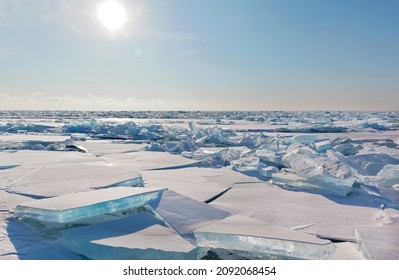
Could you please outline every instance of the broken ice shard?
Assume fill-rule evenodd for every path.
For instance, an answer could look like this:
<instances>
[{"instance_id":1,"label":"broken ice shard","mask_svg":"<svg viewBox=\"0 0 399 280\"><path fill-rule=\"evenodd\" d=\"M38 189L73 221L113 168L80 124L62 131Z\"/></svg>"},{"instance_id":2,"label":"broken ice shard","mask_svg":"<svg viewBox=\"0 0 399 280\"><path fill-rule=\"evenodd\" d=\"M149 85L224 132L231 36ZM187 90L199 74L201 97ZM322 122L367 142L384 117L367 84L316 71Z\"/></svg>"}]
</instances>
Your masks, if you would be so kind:
<instances>
[{"instance_id":1,"label":"broken ice shard","mask_svg":"<svg viewBox=\"0 0 399 280\"><path fill-rule=\"evenodd\" d=\"M266 178L271 178L273 174L278 172L280 170L277 167L273 166L268 166L266 167L259 167L257 170L258 174Z\"/></svg>"},{"instance_id":2,"label":"broken ice shard","mask_svg":"<svg viewBox=\"0 0 399 280\"><path fill-rule=\"evenodd\" d=\"M323 153L332 148L332 144L331 144L330 140L324 140L322 141L318 141L313 143L314 148L320 153Z\"/></svg>"},{"instance_id":3,"label":"broken ice shard","mask_svg":"<svg viewBox=\"0 0 399 280\"><path fill-rule=\"evenodd\" d=\"M152 215L148 213L141 213L136 215L112 221L81 227L63 230L58 241L65 247L91 259L102 260L142 259L153 260L184 259L196 259L197 255L197 251L195 247L185 240L174 231L166 226Z\"/></svg>"},{"instance_id":4,"label":"broken ice shard","mask_svg":"<svg viewBox=\"0 0 399 280\"><path fill-rule=\"evenodd\" d=\"M361 145L360 144L348 143L341 143L343 144L339 144L333 147L333 150L337 151L346 156L353 155L354 155L361 149Z\"/></svg>"},{"instance_id":5,"label":"broken ice shard","mask_svg":"<svg viewBox=\"0 0 399 280\"><path fill-rule=\"evenodd\" d=\"M241 215L237 215L227 218L219 222L206 226L195 231L198 246L218 250L218 249L231 251L237 254L241 254L252 259L258 259L269 258L271 255L278 258L299 259L326 259L333 254L335 248L331 241L320 239L312 235L255 219Z\"/></svg>"},{"instance_id":6,"label":"broken ice shard","mask_svg":"<svg viewBox=\"0 0 399 280\"><path fill-rule=\"evenodd\" d=\"M224 166L229 165L232 161L237 160L244 156L249 154L252 151L246 147L232 147L228 148L200 148L193 153L192 159L197 160L202 160L202 166L209 166L213 167L218 166Z\"/></svg>"},{"instance_id":7,"label":"broken ice shard","mask_svg":"<svg viewBox=\"0 0 399 280\"><path fill-rule=\"evenodd\" d=\"M232 161L234 171L235 170L241 172L255 171L259 168L257 167L266 167L264 164L260 163L259 164L259 159L258 157L250 156L246 156L248 157L243 157L238 160Z\"/></svg>"},{"instance_id":8,"label":"broken ice shard","mask_svg":"<svg viewBox=\"0 0 399 280\"><path fill-rule=\"evenodd\" d=\"M399 165L391 165L389 164L385 166L378 172L377 176L385 179L387 185L394 185L399 183Z\"/></svg>"},{"instance_id":9,"label":"broken ice shard","mask_svg":"<svg viewBox=\"0 0 399 280\"><path fill-rule=\"evenodd\" d=\"M277 152L277 153L274 151L264 149L260 149L255 152L255 155L259 157L261 162L265 163L266 164L275 166L279 167L282 166L282 162L281 161L283 156L283 152Z\"/></svg>"},{"instance_id":10,"label":"broken ice shard","mask_svg":"<svg viewBox=\"0 0 399 280\"><path fill-rule=\"evenodd\" d=\"M80 220L87 219L106 214L123 211L144 205L153 200L159 200L162 194L167 189L157 188L140 188L118 187L101 189L64 195L52 198L31 201L18 205L15 211L15 215L20 218L29 218L43 222L56 223L62 224L67 223L74 223Z\"/></svg>"}]
</instances>

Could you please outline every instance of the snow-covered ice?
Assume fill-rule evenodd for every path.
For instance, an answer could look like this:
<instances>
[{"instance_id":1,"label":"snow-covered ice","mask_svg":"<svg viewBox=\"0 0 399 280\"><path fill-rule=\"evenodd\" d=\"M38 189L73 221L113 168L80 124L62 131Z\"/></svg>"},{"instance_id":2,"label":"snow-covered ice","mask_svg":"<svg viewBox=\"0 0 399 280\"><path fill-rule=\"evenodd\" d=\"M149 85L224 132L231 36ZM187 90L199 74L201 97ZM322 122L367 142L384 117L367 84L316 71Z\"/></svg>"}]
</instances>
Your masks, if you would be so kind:
<instances>
[{"instance_id":1,"label":"snow-covered ice","mask_svg":"<svg viewBox=\"0 0 399 280\"><path fill-rule=\"evenodd\" d=\"M289 191L280 188L268 183L252 183L250 184L239 184L235 186L218 199L211 203L212 206L226 210L234 214L240 214L285 227L291 228L311 223L315 223L316 235L327 239L356 242L353 232L354 227L366 225L378 227L382 226L381 221L375 218L381 214L380 201L374 201L367 196L358 196L342 197L334 195L320 195L309 192L293 191ZM387 212L387 219L392 219L392 223L397 226L399 225L395 218L399 211L395 209L390 209Z\"/></svg>"},{"instance_id":2,"label":"snow-covered ice","mask_svg":"<svg viewBox=\"0 0 399 280\"><path fill-rule=\"evenodd\" d=\"M283 228L282 233L287 230L332 242L336 250L328 259L399 259L396 239L399 222L399 125L397 112L195 112L188 111L170 112L80 112L0 111L0 118L0 259L80 259L81 255L62 246L53 239L58 232L44 232L16 218L21 210L15 208L29 200L35 203L85 192L113 192L118 189L146 191L152 188L170 189L148 206L84 222L97 227L108 221L117 223L146 211L154 215L152 225L137 231L133 230L126 240L121 236L97 238L105 242L97 244L103 250L114 247L116 259L121 252L115 248L130 238L137 241L148 233L150 237L161 233L172 240L180 239L162 252L163 258L187 258L187 251L182 244L193 246L198 242L193 233L206 226L217 225L222 220L238 214ZM88 246L88 252L93 252L93 246L76 235L80 247ZM234 256L255 257L250 251L246 254L236 248ZM140 258L138 252L129 246L129 258ZM153 251L146 256L146 249L140 248L143 257L154 258ZM229 254L219 249L219 258L229 258ZM208 253L201 249L199 257ZM149 237L144 243L152 244Z\"/></svg>"}]
</instances>

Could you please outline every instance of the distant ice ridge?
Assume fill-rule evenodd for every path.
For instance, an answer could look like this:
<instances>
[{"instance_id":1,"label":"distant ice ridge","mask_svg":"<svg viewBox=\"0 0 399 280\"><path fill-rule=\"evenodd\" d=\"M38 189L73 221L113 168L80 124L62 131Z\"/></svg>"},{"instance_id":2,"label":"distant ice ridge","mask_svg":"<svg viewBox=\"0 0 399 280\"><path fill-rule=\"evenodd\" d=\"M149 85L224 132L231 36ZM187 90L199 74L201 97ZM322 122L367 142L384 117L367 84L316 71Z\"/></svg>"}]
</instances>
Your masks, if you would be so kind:
<instances>
[{"instance_id":1,"label":"distant ice ridge","mask_svg":"<svg viewBox=\"0 0 399 280\"><path fill-rule=\"evenodd\" d=\"M312 235L298 231L293 230L241 215L236 215L199 229L194 232L197 239L198 246L215 250L226 250L239 255L253 259L264 259L276 257L286 259L327 259L334 253L335 248L331 241L320 239Z\"/></svg>"},{"instance_id":2,"label":"distant ice ridge","mask_svg":"<svg viewBox=\"0 0 399 280\"><path fill-rule=\"evenodd\" d=\"M82 136L86 137L130 140L148 143L144 150L171 153L199 161L198 166L215 168L229 166L236 171L268 181L275 175L274 181L295 188L305 188L309 191L317 189L345 196L360 183L365 191L369 187L378 188L377 192L381 197L394 203L397 199L396 190L391 187L399 183L395 171L399 158L398 140L384 140L372 139L355 140L345 137L340 137L329 133L352 132L387 132L399 129L398 112L195 112L178 111L174 112L90 112L43 112L32 112L32 116L46 118L55 117L64 125L59 127L43 126L21 120L0 124L0 131L8 133L54 133L69 134L73 140L82 140ZM28 142L20 143L0 143L0 150L9 149L57 150L88 152L81 143L71 142L59 143ZM23 112L7 112L0 115L10 118L31 117ZM164 119L158 122L153 120L133 122L130 118ZM288 174L298 175L299 183L294 183ZM286 136L285 132L302 133L295 136ZM300 149L299 154L295 157L294 149ZM281 134L271 136L270 132L281 132ZM263 124L252 129L251 124ZM126 118L126 120L116 120L110 118ZM304 149L310 153L302 156ZM245 125L236 125L245 120Z\"/></svg>"},{"instance_id":3,"label":"distant ice ridge","mask_svg":"<svg viewBox=\"0 0 399 280\"><path fill-rule=\"evenodd\" d=\"M26 219L27 218L39 221L45 223L54 223L58 224L75 223L92 218L116 212L124 211L144 205L154 200L159 200L162 194L167 189L155 188L141 188L119 187L102 189L83 192L64 195L52 198L31 201L21 204L16 207L15 214L17 217Z\"/></svg>"},{"instance_id":4,"label":"distant ice ridge","mask_svg":"<svg viewBox=\"0 0 399 280\"><path fill-rule=\"evenodd\" d=\"M328 191L343 196L349 195L355 183L367 186L381 187L381 196L388 195L390 191L387 186L399 183L394 171L385 172L381 171L386 164L399 165L398 161L386 159L399 159L398 144L387 140L353 140L343 137L330 136L324 132L342 132L340 126L346 126L345 130L354 130L371 129L362 119L362 114L356 116L361 120L346 123L342 120L331 121L325 118L315 121L305 114L309 118L304 122L296 125L292 124L280 131L308 132L308 134L299 135L291 137L285 136L268 136L268 130L251 132L215 126L211 127L204 127L191 121L188 128L159 125L137 125L132 123L113 125L97 122L89 124L89 130L79 131L84 133L93 132L98 136L121 137L140 140L146 139L152 142L144 149L150 151L169 152L199 161L198 166L211 167L231 166L234 170L268 180L274 176L274 182L300 189ZM388 129L396 129L395 124L389 126L383 114L375 114L370 120L374 123L379 123ZM278 171L282 168L289 168L298 176L296 184L289 173ZM375 163L373 154L378 154L380 158ZM262 118L248 117L261 122ZM378 169L382 172L378 176L374 171ZM377 130L385 130L378 126L373 126ZM396 195L391 195L391 199L396 200ZM214 124L222 124L218 120ZM389 170L395 170L394 166Z\"/></svg>"},{"instance_id":5,"label":"distant ice ridge","mask_svg":"<svg viewBox=\"0 0 399 280\"><path fill-rule=\"evenodd\" d=\"M12 133L20 133L33 132L37 133L50 132L54 132L54 127L52 126L40 124L34 124L28 123L18 120L15 122L9 122L4 124L0 123L0 134L1 132Z\"/></svg>"}]
</instances>

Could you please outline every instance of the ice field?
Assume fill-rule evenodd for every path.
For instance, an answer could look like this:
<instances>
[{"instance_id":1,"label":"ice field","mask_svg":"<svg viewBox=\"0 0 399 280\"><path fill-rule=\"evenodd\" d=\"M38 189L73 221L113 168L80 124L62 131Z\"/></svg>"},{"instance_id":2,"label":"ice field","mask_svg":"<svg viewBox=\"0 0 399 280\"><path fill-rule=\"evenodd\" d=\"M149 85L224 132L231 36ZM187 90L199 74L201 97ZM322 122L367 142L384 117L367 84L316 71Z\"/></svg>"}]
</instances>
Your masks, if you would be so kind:
<instances>
[{"instance_id":1,"label":"ice field","mask_svg":"<svg viewBox=\"0 0 399 280\"><path fill-rule=\"evenodd\" d=\"M0 117L0 259L296 259L399 259L399 113L393 112L114 112L1 111Z\"/></svg>"}]
</instances>

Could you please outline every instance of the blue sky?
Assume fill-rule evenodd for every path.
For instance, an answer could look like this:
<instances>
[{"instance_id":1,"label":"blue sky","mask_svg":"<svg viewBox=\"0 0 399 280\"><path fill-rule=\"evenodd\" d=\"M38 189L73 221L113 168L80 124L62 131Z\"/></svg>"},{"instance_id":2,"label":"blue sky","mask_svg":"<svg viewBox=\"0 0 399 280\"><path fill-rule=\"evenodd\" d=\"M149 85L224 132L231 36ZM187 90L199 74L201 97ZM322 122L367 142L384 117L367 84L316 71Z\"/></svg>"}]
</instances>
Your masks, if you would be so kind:
<instances>
[{"instance_id":1,"label":"blue sky","mask_svg":"<svg viewBox=\"0 0 399 280\"><path fill-rule=\"evenodd\" d=\"M97 8L104 0L0 0L0 109L179 110L399 110L399 1L343 0L330 1L310 0L168 0L118 0L126 9L129 22L120 30L112 32L105 29L96 16Z\"/></svg>"}]
</instances>

